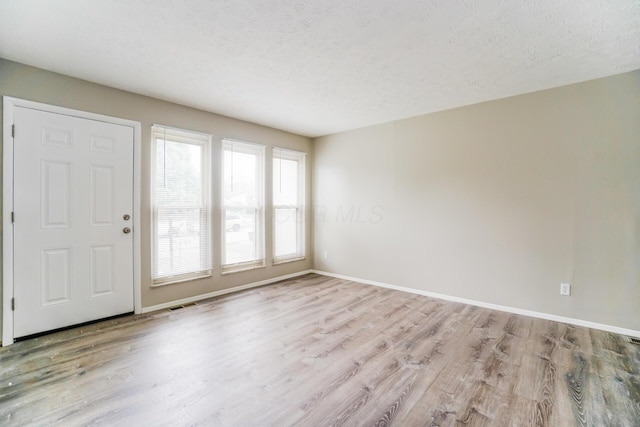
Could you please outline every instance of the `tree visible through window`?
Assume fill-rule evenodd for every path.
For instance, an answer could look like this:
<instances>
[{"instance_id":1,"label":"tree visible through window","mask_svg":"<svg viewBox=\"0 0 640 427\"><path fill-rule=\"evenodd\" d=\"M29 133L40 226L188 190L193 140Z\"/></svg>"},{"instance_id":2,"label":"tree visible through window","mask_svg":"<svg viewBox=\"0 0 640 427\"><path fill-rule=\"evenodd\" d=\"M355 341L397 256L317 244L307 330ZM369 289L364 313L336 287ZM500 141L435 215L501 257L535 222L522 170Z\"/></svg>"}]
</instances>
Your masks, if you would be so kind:
<instances>
[{"instance_id":1,"label":"tree visible through window","mask_svg":"<svg viewBox=\"0 0 640 427\"><path fill-rule=\"evenodd\" d=\"M153 284L160 284L173 282L195 277L211 275L210 194L209 182L210 170L209 152L210 148L210 137L201 134L155 126L152 130L153 142L153 173L152 192L153 214L152 222L153 240Z\"/></svg>"}]
</instances>

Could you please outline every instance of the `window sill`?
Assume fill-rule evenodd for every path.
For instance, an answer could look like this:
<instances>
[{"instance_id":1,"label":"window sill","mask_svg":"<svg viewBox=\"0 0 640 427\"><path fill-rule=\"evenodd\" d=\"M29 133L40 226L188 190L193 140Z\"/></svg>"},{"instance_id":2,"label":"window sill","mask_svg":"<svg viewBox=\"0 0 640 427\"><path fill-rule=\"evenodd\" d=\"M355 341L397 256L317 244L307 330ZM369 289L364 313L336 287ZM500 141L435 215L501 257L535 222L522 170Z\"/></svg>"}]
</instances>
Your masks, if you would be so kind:
<instances>
[{"instance_id":1,"label":"window sill","mask_svg":"<svg viewBox=\"0 0 640 427\"><path fill-rule=\"evenodd\" d=\"M155 283L150 286L152 288L162 287L168 285L182 283L195 280L206 278L211 278L212 274L210 273L208 274L204 274L190 277L182 278L177 278L173 280L164 281L160 283Z\"/></svg>"},{"instance_id":2,"label":"window sill","mask_svg":"<svg viewBox=\"0 0 640 427\"><path fill-rule=\"evenodd\" d=\"M259 264L238 265L225 267L224 266L221 275L225 276L230 274L248 271L257 269L266 268L265 262L263 262Z\"/></svg>"},{"instance_id":3,"label":"window sill","mask_svg":"<svg viewBox=\"0 0 640 427\"><path fill-rule=\"evenodd\" d=\"M278 260L274 260L272 264L273 266L284 264L293 262L302 261L306 259L307 258L303 256L301 257L297 257L284 259Z\"/></svg>"}]
</instances>

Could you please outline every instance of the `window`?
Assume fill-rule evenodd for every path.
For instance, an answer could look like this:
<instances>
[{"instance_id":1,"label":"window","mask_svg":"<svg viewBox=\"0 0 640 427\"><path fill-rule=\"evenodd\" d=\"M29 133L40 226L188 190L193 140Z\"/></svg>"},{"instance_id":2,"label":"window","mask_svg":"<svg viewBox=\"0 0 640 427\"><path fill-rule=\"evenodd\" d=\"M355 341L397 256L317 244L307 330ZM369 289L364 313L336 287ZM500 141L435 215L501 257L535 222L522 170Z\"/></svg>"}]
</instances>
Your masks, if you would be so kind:
<instances>
[{"instance_id":1,"label":"window","mask_svg":"<svg viewBox=\"0 0 640 427\"><path fill-rule=\"evenodd\" d=\"M153 125L152 131L152 247L152 278L155 285L172 283L211 275L212 263L211 249L210 170L210 136Z\"/></svg>"},{"instance_id":2,"label":"window","mask_svg":"<svg viewBox=\"0 0 640 427\"><path fill-rule=\"evenodd\" d=\"M223 231L223 272L239 271L252 268L265 266L264 246L264 146L229 140L223 140L223 201L222 205Z\"/></svg>"},{"instance_id":3,"label":"window","mask_svg":"<svg viewBox=\"0 0 640 427\"><path fill-rule=\"evenodd\" d=\"M274 216L273 220L274 226L274 263L284 262L304 258L304 242L305 218L304 207L305 199L304 195L305 181L305 153L277 148L273 149L273 202Z\"/></svg>"}]
</instances>

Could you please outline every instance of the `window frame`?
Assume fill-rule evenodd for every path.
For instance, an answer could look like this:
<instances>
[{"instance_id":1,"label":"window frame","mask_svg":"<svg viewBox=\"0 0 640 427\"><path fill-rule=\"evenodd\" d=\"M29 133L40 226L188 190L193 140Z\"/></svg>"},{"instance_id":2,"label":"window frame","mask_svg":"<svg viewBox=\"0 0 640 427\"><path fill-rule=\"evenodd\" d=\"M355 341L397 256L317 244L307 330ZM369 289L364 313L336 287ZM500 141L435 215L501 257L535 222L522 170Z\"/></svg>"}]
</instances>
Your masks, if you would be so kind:
<instances>
[{"instance_id":1,"label":"window frame","mask_svg":"<svg viewBox=\"0 0 640 427\"><path fill-rule=\"evenodd\" d=\"M273 266L275 265L302 260L306 258L306 161L307 153L299 151L277 147L274 147L272 151L272 233ZM275 172L275 162L280 159L296 161L298 165L297 199L298 205L277 205L275 202L276 181ZM277 220L277 209L296 209L297 252L279 256L276 254L277 240Z\"/></svg>"},{"instance_id":2,"label":"window frame","mask_svg":"<svg viewBox=\"0 0 640 427\"><path fill-rule=\"evenodd\" d=\"M151 257L151 287L155 287L212 277L213 272L212 217L212 200L211 169L212 135L204 133L155 124L151 128L151 156L150 179L150 199ZM195 270L191 272L157 276L158 262L156 248L158 240L158 206L156 198L156 175L157 171L158 139L170 140L174 142L196 145L202 147L201 170L201 181L202 203L199 209L204 210L202 216L205 220L205 236L200 236L201 246L206 249L206 253L201 255L201 264L205 265L204 269ZM203 239L209 240L206 244L202 244Z\"/></svg>"},{"instance_id":3,"label":"window frame","mask_svg":"<svg viewBox=\"0 0 640 427\"><path fill-rule=\"evenodd\" d=\"M220 196L221 200L220 205L221 213L220 217L221 241L221 261L222 275L266 267L265 241L265 185L266 175L265 171L266 157L266 145L227 138L222 139L221 160L221 187ZM238 209L239 207L225 205L226 174L225 163L225 152L230 150L226 147L230 147L232 152L242 152L248 154L253 154L257 156L256 179L256 205L242 207L245 209L255 209L256 213L256 228L255 243L257 256L254 260L225 264L226 252L226 217L227 209Z\"/></svg>"}]
</instances>

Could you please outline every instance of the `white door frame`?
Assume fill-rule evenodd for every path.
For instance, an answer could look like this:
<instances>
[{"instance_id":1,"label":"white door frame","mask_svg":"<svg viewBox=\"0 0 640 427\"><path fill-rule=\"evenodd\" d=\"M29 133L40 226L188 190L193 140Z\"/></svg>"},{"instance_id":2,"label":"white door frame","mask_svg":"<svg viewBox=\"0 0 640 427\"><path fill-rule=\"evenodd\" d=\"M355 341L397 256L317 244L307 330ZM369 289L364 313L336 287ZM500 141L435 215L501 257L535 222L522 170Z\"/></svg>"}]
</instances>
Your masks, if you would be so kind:
<instances>
[{"instance_id":1,"label":"white door frame","mask_svg":"<svg viewBox=\"0 0 640 427\"><path fill-rule=\"evenodd\" d=\"M133 263L134 309L135 313L142 313L141 292L141 229L140 224L141 164L141 123L135 121L44 104L7 96L3 96L3 195L2 222L3 228L2 247L3 251L2 260L3 273L2 284L2 347L14 343L14 314L11 303L14 296L14 288L13 284L14 276L13 266L14 262L13 252L14 234L11 214L13 209L14 183L13 145L12 126L14 122L15 107L23 107L48 112L131 127L134 131L133 202Z\"/></svg>"}]
</instances>

